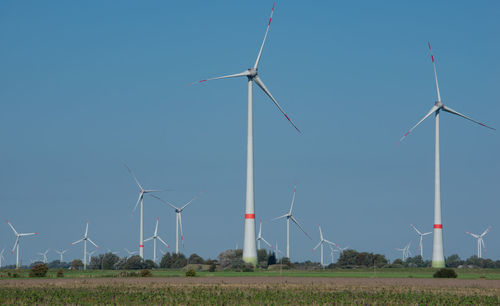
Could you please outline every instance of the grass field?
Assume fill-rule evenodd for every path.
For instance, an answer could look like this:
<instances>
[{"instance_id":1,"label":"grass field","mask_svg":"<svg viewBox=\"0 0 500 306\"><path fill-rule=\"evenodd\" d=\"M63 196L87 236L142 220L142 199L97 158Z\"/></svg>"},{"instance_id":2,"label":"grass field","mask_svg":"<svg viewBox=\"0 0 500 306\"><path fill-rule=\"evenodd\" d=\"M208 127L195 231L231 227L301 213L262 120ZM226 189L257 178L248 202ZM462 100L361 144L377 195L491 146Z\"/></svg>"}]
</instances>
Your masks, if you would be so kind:
<instances>
[{"instance_id":1,"label":"grass field","mask_svg":"<svg viewBox=\"0 0 500 306\"><path fill-rule=\"evenodd\" d=\"M211 272L197 272L197 277L212 277L216 276L225 277L249 277L253 276L258 277L262 276L275 277L283 276L296 277L326 277L349 278L370 278L374 277L381 278L432 278L433 274L436 270L429 268L408 268L402 269L386 268L384 269L377 269L375 272L371 269L354 269L350 270L340 269L336 270L308 271L291 270L275 271L258 270L254 272L233 272L229 271ZM459 279L493 279L500 280L500 269L456 269ZM84 278L107 277L117 277L121 271L113 270L88 270L84 271L64 270L64 278ZM184 277L185 270L165 270L151 270L154 277ZM28 277L29 270L23 270L19 272L12 270L0 270L0 278L9 278L7 273L17 273L20 278ZM49 270L47 277L53 278L56 277L57 270Z\"/></svg>"}]
</instances>

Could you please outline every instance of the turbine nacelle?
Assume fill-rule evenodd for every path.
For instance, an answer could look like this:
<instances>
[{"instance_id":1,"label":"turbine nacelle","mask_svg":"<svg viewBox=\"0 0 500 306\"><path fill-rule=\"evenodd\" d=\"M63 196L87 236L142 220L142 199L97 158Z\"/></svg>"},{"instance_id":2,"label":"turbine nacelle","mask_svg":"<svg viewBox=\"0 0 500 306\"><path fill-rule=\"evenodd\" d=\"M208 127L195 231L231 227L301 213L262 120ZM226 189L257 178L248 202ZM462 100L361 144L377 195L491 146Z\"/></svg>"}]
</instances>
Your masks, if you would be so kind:
<instances>
[{"instance_id":1,"label":"turbine nacelle","mask_svg":"<svg viewBox=\"0 0 500 306\"><path fill-rule=\"evenodd\" d=\"M248 68L247 71L247 75L248 79L252 80L256 75L257 77L258 72L258 68Z\"/></svg>"}]
</instances>

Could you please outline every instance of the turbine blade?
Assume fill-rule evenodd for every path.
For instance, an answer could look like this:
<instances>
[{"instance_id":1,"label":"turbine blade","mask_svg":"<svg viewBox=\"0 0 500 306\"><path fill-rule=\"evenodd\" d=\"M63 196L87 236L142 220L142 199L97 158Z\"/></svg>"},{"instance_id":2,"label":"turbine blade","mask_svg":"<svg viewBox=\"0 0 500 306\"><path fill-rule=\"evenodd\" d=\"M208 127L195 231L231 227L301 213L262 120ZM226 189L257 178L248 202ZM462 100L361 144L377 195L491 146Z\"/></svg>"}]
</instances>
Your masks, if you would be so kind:
<instances>
[{"instance_id":1,"label":"turbine blade","mask_svg":"<svg viewBox=\"0 0 500 306\"><path fill-rule=\"evenodd\" d=\"M250 73L247 69L246 71L240 73L228 75L217 77L206 79L194 82L187 85L187 86L191 86L196 84L201 83L208 81L216 80L221 79L232 78L246 76L250 75Z\"/></svg>"},{"instance_id":2,"label":"turbine blade","mask_svg":"<svg viewBox=\"0 0 500 306\"><path fill-rule=\"evenodd\" d=\"M78 240L70 244L70 245L74 245L79 243L83 241L83 239L79 239L81 240Z\"/></svg>"},{"instance_id":3,"label":"turbine blade","mask_svg":"<svg viewBox=\"0 0 500 306\"><path fill-rule=\"evenodd\" d=\"M269 91L262 81L258 75L253 78L253 81L263 90L274 103L276 106L281 112L285 117L293 126L298 132L301 132L292 121L279 104Z\"/></svg>"},{"instance_id":4,"label":"turbine blade","mask_svg":"<svg viewBox=\"0 0 500 306\"><path fill-rule=\"evenodd\" d=\"M16 240L11 252L12 254L18 245L19 243L19 237L16 237Z\"/></svg>"},{"instance_id":5,"label":"turbine blade","mask_svg":"<svg viewBox=\"0 0 500 306\"><path fill-rule=\"evenodd\" d=\"M91 243L97 248L99 248L99 246L93 242L90 238L86 239Z\"/></svg>"},{"instance_id":6,"label":"turbine blade","mask_svg":"<svg viewBox=\"0 0 500 306\"><path fill-rule=\"evenodd\" d=\"M143 242L149 241L155 237L156 236L151 236L153 237L150 237L146 239L143 240Z\"/></svg>"},{"instance_id":7,"label":"turbine blade","mask_svg":"<svg viewBox=\"0 0 500 306\"><path fill-rule=\"evenodd\" d=\"M320 246L323 241L321 241L313 248L313 252L314 251Z\"/></svg>"},{"instance_id":8,"label":"turbine blade","mask_svg":"<svg viewBox=\"0 0 500 306\"><path fill-rule=\"evenodd\" d=\"M284 218L288 216L288 214L286 214L272 219L269 221L273 221Z\"/></svg>"},{"instance_id":9,"label":"turbine blade","mask_svg":"<svg viewBox=\"0 0 500 306\"><path fill-rule=\"evenodd\" d=\"M412 223L411 226L419 235L423 235L422 234Z\"/></svg>"},{"instance_id":10,"label":"turbine blade","mask_svg":"<svg viewBox=\"0 0 500 306\"><path fill-rule=\"evenodd\" d=\"M259 238L272 249L273 249L273 246L262 237Z\"/></svg>"},{"instance_id":11,"label":"turbine blade","mask_svg":"<svg viewBox=\"0 0 500 306\"><path fill-rule=\"evenodd\" d=\"M134 207L132 212L134 213L138 206L140 202L143 197L143 193L144 194L142 190L141 190L139 194L139 196L135 206Z\"/></svg>"},{"instance_id":12,"label":"turbine blade","mask_svg":"<svg viewBox=\"0 0 500 306\"><path fill-rule=\"evenodd\" d=\"M426 119L432 114L439 110L439 106L438 108L435 104L428 113L415 125L405 134L400 138L399 143L401 143L412 131Z\"/></svg>"},{"instance_id":13,"label":"turbine blade","mask_svg":"<svg viewBox=\"0 0 500 306\"><path fill-rule=\"evenodd\" d=\"M331 246L339 246L335 243L325 239L324 241L330 245Z\"/></svg>"},{"instance_id":14,"label":"turbine blade","mask_svg":"<svg viewBox=\"0 0 500 306\"><path fill-rule=\"evenodd\" d=\"M259 231L258 236L260 238L261 238L262 228L262 219L260 219Z\"/></svg>"},{"instance_id":15,"label":"turbine blade","mask_svg":"<svg viewBox=\"0 0 500 306\"><path fill-rule=\"evenodd\" d=\"M273 5L267 28L266 29L265 35L262 43L260 49L258 56L254 65L254 68L257 69L259 64L263 49L268 33L270 26L272 18L274 11L275 3L273 3Z\"/></svg>"},{"instance_id":16,"label":"turbine blade","mask_svg":"<svg viewBox=\"0 0 500 306\"><path fill-rule=\"evenodd\" d=\"M126 163L122 162L123 164L126 168L137 184L142 191L143 189L142 185L141 185L136 177Z\"/></svg>"},{"instance_id":17,"label":"turbine blade","mask_svg":"<svg viewBox=\"0 0 500 306\"><path fill-rule=\"evenodd\" d=\"M292 213L293 208L294 204L295 197L296 193L296 185L295 183L294 188L292 199L290 208L289 213L290 216Z\"/></svg>"},{"instance_id":18,"label":"turbine blade","mask_svg":"<svg viewBox=\"0 0 500 306\"><path fill-rule=\"evenodd\" d=\"M484 237L491 229L491 226L489 226L480 236L480 237Z\"/></svg>"},{"instance_id":19,"label":"turbine blade","mask_svg":"<svg viewBox=\"0 0 500 306\"><path fill-rule=\"evenodd\" d=\"M422 236L428 235L433 233L431 232L425 232L427 233L423 233Z\"/></svg>"},{"instance_id":20,"label":"turbine blade","mask_svg":"<svg viewBox=\"0 0 500 306\"><path fill-rule=\"evenodd\" d=\"M169 205L170 206L176 210L178 210L180 209L169 202L155 195L150 195L153 197L159 200L165 204Z\"/></svg>"},{"instance_id":21,"label":"turbine blade","mask_svg":"<svg viewBox=\"0 0 500 306\"><path fill-rule=\"evenodd\" d=\"M199 194L197 195L183 206L179 209L182 211L183 210L195 200L200 196Z\"/></svg>"},{"instance_id":22,"label":"turbine blade","mask_svg":"<svg viewBox=\"0 0 500 306\"><path fill-rule=\"evenodd\" d=\"M157 217L155 230L154 235L155 236L157 236L158 228L159 221L159 217Z\"/></svg>"},{"instance_id":23,"label":"turbine blade","mask_svg":"<svg viewBox=\"0 0 500 306\"><path fill-rule=\"evenodd\" d=\"M169 248L171 247L162 239L162 238L158 236L157 238L158 238L160 242L161 242L166 246Z\"/></svg>"},{"instance_id":24,"label":"turbine blade","mask_svg":"<svg viewBox=\"0 0 500 306\"><path fill-rule=\"evenodd\" d=\"M437 73L435 62L431 47L430 42L428 42L428 45L430 52L433 65L434 72L435 76L435 80L437 93L438 101L441 101L439 88L438 84Z\"/></svg>"},{"instance_id":25,"label":"turbine blade","mask_svg":"<svg viewBox=\"0 0 500 306\"><path fill-rule=\"evenodd\" d=\"M88 233L88 227L89 223L87 220L86 225L85 235L83 236L87 237Z\"/></svg>"},{"instance_id":26,"label":"turbine blade","mask_svg":"<svg viewBox=\"0 0 500 306\"><path fill-rule=\"evenodd\" d=\"M312 239L302 227L295 218L296 217L291 216L291 220L302 230L307 237L312 240Z\"/></svg>"},{"instance_id":27,"label":"turbine blade","mask_svg":"<svg viewBox=\"0 0 500 306\"><path fill-rule=\"evenodd\" d=\"M486 249L485 244L483 239L481 239L481 243L483 248L485 251L486 253Z\"/></svg>"},{"instance_id":28,"label":"turbine blade","mask_svg":"<svg viewBox=\"0 0 500 306\"><path fill-rule=\"evenodd\" d=\"M488 126L467 116L464 115L446 106L443 106L443 110L445 111L456 115L471 121L484 127L494 130L496 130L495 128Z\"/></svg>"},{"instance_id":29,"label":"turbine blade","mask_svg":"<svg viewBox=\"0 0 500 306\"><path fill-rule=\"evenodd\" d=\"M6 221L13 231L16 236L18 236L18 235L17 231L16 231L11 223L7 220Z\"/></svg>"},{"instance_id":30,"label":"turbine blade","mask_svg":"<svg viewBox=\"0 0 500 306\"><path fill-rule=\"evenodd\" d=\"M321 240L324 240L321 228L319 224L318 223L320 235Z\"/></svg>"},{"instance_id":31,"label":"turbine blade","mask_svg":"<svg viewBox=\"0 0 500 306\"><path fill-rule=\"evenodd\" d=\"M34 235L38 234L34 232L32 233L22 233L18 235L21 237Z\"/></svg>"}]
</instances>

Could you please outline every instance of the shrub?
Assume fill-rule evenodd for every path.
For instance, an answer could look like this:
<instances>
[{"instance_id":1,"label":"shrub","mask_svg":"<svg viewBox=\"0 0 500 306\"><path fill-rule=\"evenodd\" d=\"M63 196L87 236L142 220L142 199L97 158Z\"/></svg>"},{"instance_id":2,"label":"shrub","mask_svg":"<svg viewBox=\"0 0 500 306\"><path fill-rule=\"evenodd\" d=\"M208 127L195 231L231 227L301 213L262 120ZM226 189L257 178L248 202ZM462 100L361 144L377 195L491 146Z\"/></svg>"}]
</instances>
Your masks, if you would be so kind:
<instances>
[{"instance_id":1,"label":"shrub","mask_svg":"<svg viewBox=\"0 0 500 306\"><path fill-rule=\"evenodd\" d=\"M211 272L215 272L216 270L216 264L214 261L212 264L211 263L208 271Z\"/></svg>"},{"instance_id":2,"label":"shrub","mask_svg":"<svg viewBox=\"0 0 500 306\"><path fill-rule=\"evenodd\" d=\"M31 277L45 277L48 271L48 268L46 264L41 263L39 264L35 264L31 269L29 275Z\"/></svg>"},{"instance_id":3,"label":"shrub","mask_svg":"<svg viewBox=\"0 0 500 306\"><path fill-rule=\"evenodd\" d=\"M142 269L140 273L140 276L143 277L151 277L152 275L151 271L147 269Z\"/></svg>"},{"instance_id":4,"label":"shrub","mask_svg":"<svg viewBox=\"0 0 500 306\"><path fill-rule=\"evenodd\" d=\"M457 276L456 272L452 269L446 268L442 268L434 273L433 277L436 278L457 278Z\"/></svg>"},{"instance_id":5,"label":"shrub","mask_svg":"<svg viewBox=\"0 0 500 306\"><path fill-rule=\"evenodd\" d=\"M63 269L61 267L57 272L57 277L64 277Z\"/></svg>"},{"instance_id":6,"label":"shrub","mask_svg":"<svg viewBox=\"0 0 500 306\"><path fill-rule=\"evenodd\" d=\"M121 277L136 277L140 275L136 272L122 271L116 276Z\"/></svg>"},{"instance_id":7,"label":"shrub","mask_svg":"<svg viewBox=\"0 0 500 306\"><path fill-rule=\"evenodd\" d=\"M194 269L190 269L186 271L185 274L186 277L192 277L196 276L196 273Z\"/></svg>"}]
</instances>

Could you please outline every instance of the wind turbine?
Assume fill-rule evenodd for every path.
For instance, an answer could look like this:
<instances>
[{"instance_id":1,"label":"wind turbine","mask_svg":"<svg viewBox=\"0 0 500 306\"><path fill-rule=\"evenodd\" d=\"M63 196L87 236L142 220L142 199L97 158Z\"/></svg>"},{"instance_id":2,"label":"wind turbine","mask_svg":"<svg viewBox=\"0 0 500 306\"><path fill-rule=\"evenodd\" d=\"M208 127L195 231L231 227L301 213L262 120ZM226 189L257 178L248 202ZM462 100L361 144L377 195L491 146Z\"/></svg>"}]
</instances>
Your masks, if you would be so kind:
<instances>
[{"instance_id":1,"label":"wind turbine","mask_svg":"<svg viewBox=\"0 0 500 306\"><path fill-rule=\"evenodd\" d=\"M155 192L165 191L167 190L164 190L144 189L130 168L124 163L123 163L126 168L137 184L140 190L138 199L134 208L133 211L134 213L140 202L140 223L139 254L141 258L145 258L143 256L143 250L144 246L143 241L143 200L144 194Z\"/></svg>"},{"instance_id":2,"label":"wind turbine","mask_svg":"<svg viewBox=\"0 0 500 306\"><path fill-rule=\"evenodd\" d=\"M84 270L86 270L87 262L86 258L87 250L87 240L97 248L99 248L88 236L88 226L89 222L87 220L86 225L86 227L85 232L83 238L74 242L69 245L71 246L77 244L83 241L84 243L83 258Z\"/></svg>"},{"instance_id":3,"label":"wind turbine","mask_svg":"<svg viewBox=\"0 0 500 306\"><path fill-rule=\"evenodd\" d=\"M483 238L491 229L491 226L489 226L483 233L479 235L468 232L465 233L468 234L477 239L477 246L478 258L482 258L482 251L481 246L486 250L486 249Z\"/></svg>"},{"instance_id":4,"label":"wind turbine","mask_svg":"<svg viewBox=\"0 0 500 306\"><path fill-rule=\"evenodd\" d=\"M329 248L330 246L331 256L331 264L335 263L334 262L334 252L339 252L340 254L340 251L336 249L334 249L334 247L332 245L328 244Z\"/></svg>"},{"instance_id":5,"label":"wind turbine","mask_svg":"<svg viewBox=\"0 0 500 306\"><path fill-rule=\"evenodd\" d=\"M7 220L6 221L9 225L13 231L16 237L16 240L13 248L12 249L11 253L14 253L14 250L16 250L16 269L19 269L20 264L19 261L19 245L21 237L29 236L39 234L35 232L33 233L18 233L14 228L12 224Z\"/></svg>"},{"instance_id":6,"label":"wind turbine","mask_svg":"<svg viewBox=\"0 0 500 306\"><path fill-rule=\"evenodd\" d=\"M54 251L60 255L60 263L64 262L63 261L63 254L67 252L69 250L62 250L60 251L56 250Z\"/></svg>"},{"instance_id":7,"label":"wind turbine","mask_svg":"<svg viewBox=\"0 0 500 306\"><path fill-rule=\"evenodd\" d=\"M276 240L276 245L275 250L277 258L276 256L277 263L279 260L279 254L283 255L283 253L280 249L279 251L278 244L278 243Z\"/></svg>"},{"instance_id":8,"label":"wind turbine","mask_svg":"<svg viewBox=\"0 0 500 306\"><path fill-rule=\"evenodd\" d=\"M431 232L421 233L412 223L411 226L416 232L419 236L419 243L420 255L423 261L423 236L428 235L433 233Z\"/></svg>"},{"instance_id":9,"label":"wind turbine","mask_svg":"<svg viewBox=\"0 0 500 306\"><path fill-rule=\"evenodd\" d=\"M175 210L176 216L176 254L179 254L179 227L180 229L180 235L183 247L184 247L183 235L182 224L182 211L196 199L201 195L199 195L195 196L195 197L181 207L180 208L175 206L171 203L167 201L166 201L159 197L154 195L152 195L152 196L166 204L170 206Z\"/></svg>"},{"instance_id":10,"label":"wind turbine","mask_svg":"<svg viewBox=\"0 0 500 306\"><path fill-rule=\"evenodd\" d=\"M95 250L91 252L87 252L88 258L88 260L89 264L90 264L92 256L97 250Z\"/></svg>"},{"instance_id":11,"label":"wind turbine","mask_svg":"<svg viewBox=\"0 0 500 306\"><path fill-rule=\"evenodd\" d=\"M429 48L433 65L437 94L437 100L434 105L427 114L400 139L399 143L411 132L426 119L433 114L435 114L435 186L434 209L434 224L433 247L432 268L440 268L445 267L445 262L443 252L442 224L441 215L440 177L440 144L439 139L440 135L439 130L439 118L440 110L453 114L471 121L487 128L495 130L495 129L462 114L444 105L441 99L440 94L435 63L430 44L428 43Z\"/></svg>"},{"instance_id":12,"label":"wind turbine","mask_svg":"<svg viewBox=\"0 0 500 306\"><path fill-rule=\"evenodd\" d=\"M270 221L286 218L287 236L286 257L290 258L290 220L292 220L304 233L307 237L312 240L311 238L305 231L295 218L292 213L295 198L296 190L296 185L294 185L294 189L290 208L289 212L281 216L275 218Z\"/></svg>"},{"instance_id":13,"label":"wind turbine","mask_svg":"<svg viewBox=\"0 0 500 306\"><path fill-rule=\"evenodd\" d=\"M261 249L260 244L261 240L262 241L266 244L272 249L273 248L271 244L264 239L262 235L262 219L260 219L259 234L258 232L257 243L257 249L259 250Z\"/></svg>"},{"instance_id":14,"label":"wind turbine","mask_svg":"<svg viewBox=\"0 0 500 306\"><path fill-rule=\"evenodd\" d=\"M1 249L3 250L0 252L0 268L2 268L3 259L4 261L5 259L5 258L3 254L4 254L5 249Z\"/></svg>"},{"instance_id":15,"label":"wind turbine","mask_svg":"<svg viewBox=\"0 0 500 306\"><path fill-rule=\"evenodd\" d=\"M345 250L349 249L349 246L348 246L342 248L338 246L337 247L339 250L341 256Z\"/></svg>"},{"instance_id":16,"label":"wind turbine","mask_svg":"<svg viewBox=\"0 0 500 306\"><path fill-rule=\"evenodd\" d=\"M401 251L402 253L402 260L405 261L411 254L410 248L411 242L410 242L403 248L396 248L397 251Z\"/></svg>"},{"instance_id":17,"label":"wind turbine","mask_svg":"<svg viewBox=\"0 0 500 306\"><path fill-rule=\"evenodd\" d=\"M153 260L156 264L156 239L157 239L170 249L170 247L158 234L158 229L159 219L157 216L155 231L153 236L144 240L144 242L148 241L153 239L154 249L154 255Z\"/></svg>"},{"instance_id":18,"label":"wind turbine","mask_svg":"<svg viewBox=\"0 0 500 306\"><path fill-rule=\"evenodd\" d=\"M274 10L274 3L265 34L255 64L250 68L240 73L207 79L202 80L197 83L213 80L240 77L246 77L248 82L248 116L247 139L247 169L246 192L245 217L245 232L244 237L243 260L248 263L257 264L256 240L255 233L255 216L254 193L253 138L253 105L252 86L254 81L273 102L278 109L295 128L298 131L300 131L291 120L277 101L272 95L258 75L258 66L261 58L264 45L268 34Z\"/></svg>"},{"instance_id":19,"label":"wind turbine","mask_svg":"<svg viewBox=\"0 0 500 306\"><path fill-rule=\"evenodd\" d=\"M131 256L135 255L139 252L137 251L130 251L126 248L123 249L129 254L127 255Z\"/></svg>"},{"instance_id":20,"label":"wind turbine","mask_svg":"<svg viewBox=\"0 0 500 306\"><path fill-rule=\"evenodd\" d=\"M48 253L50 249L48 249L44 252L38 252L37 254L43 257L43 263L45 263L46 265L47 261L47 253Z\"/></svg>"},{"instance_id":21,"label":"wind turbine","mask_svg":"<svg viewBox=\"0 0 500 306\"><path fill-rule=\"evenodd\" d=\"M338 245L324 238L320 225L318 224L319 227L320 239L319 243L313 248L313 252L314 251L319 247L321 246L321 264L324 268L323 253L323 244L326 243L331 246L336 246Z\"/></svg>"}]
</instances>

